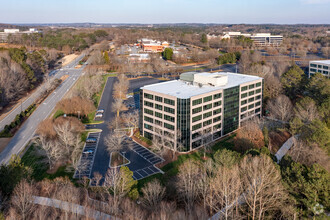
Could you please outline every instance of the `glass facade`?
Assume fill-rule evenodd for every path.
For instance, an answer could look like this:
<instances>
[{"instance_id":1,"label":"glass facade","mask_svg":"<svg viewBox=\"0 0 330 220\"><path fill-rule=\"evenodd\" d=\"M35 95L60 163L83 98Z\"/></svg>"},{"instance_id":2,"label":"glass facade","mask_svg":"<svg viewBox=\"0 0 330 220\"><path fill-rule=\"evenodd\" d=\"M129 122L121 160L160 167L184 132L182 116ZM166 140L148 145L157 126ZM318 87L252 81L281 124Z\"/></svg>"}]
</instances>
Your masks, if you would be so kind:
<instances>
[{"instance_id":1,"label":"glass facade","mask_svg":"<svg viewBox=\"0 0 330 220\"><path fill-rule=\"evenodd\" d=\"M225 135L237 129L238 128L239 120L239 85L235 87L229 88L224 90L224 107L223 128L223 135Z\"/></svg>"},{"instance_id":2,"label":"glass facade","mask_svg":"<svg viewBox=\"0 0 330 220\"><path fill-rule=\"evenodd\" d=\"M181 150L184 151L189 151L190 149L190 102L190 98L188 99L182 99L178 98L177 101L177 124L178 134L180 134L180 137L178 137L178 142L180 142L184 147L185 148Z\"/></svg>"}]
</instances>

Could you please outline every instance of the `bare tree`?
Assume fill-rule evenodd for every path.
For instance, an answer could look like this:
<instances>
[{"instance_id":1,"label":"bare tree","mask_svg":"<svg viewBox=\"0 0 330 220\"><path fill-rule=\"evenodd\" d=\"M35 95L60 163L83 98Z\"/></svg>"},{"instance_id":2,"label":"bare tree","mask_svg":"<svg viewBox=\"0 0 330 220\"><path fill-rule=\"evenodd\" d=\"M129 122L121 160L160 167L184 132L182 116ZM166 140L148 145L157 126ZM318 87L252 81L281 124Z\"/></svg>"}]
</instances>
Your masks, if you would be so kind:
<instances>
[{"instance_id":1,"label":"bare tree","mask_svg":"<svg viewBox=\"0 0 330 220\"><path fill-rule=\"evenodd\" d=\"M270 115L276 119L286 122L290 120L293 114L293 106L290 100L287 96L283 95L281 95L276 98L277 99L270 100L267 104L267 109L269 109L270 113Z\"/></svg>"},{"instance_id":2,"label":"bare tree","mask_svg":"<svg viewBox=\"0 0 330 220\"><path fill-rule=\"evenodd\" d=\"M147 183L141 190L143 194L142 202L143 204L147 209L154 210L158 208L160 203L164 197L165 195L165 187L163 187L157 179L155 179L152 181Z\"/></svg>"},{"instance_id":3,"label":"bare tree","mask_svg":"<svg viewBox=\"0 0 330 220\"><path fill-rule=\"evenodd\" d=\"M197 200L199 196L199 192L198 181L200 177L200 173L201 171L200 167L196 162L191 160L187 160L186 162L179 167L179 172L177 176L178 180L176 186L176 190L177 188L178 195L184 202L186 206L187 214L191 213L195 203Z\"/></svg>"},{"instance_id":4,"label":"bare tree","mask_svg":"<svg viewBox=\"0 0 330 220\"><path fill-rule=\"evenodd\" d=\"M128 127L134 126L132 127L137 128L139 123L139 112L138 110L134 110L136 111L130 112L127 114L125 116L126 123Z\"/></svg>"},{"instance_id":5,"label":"bare tree","mask_svg":"<svg viewBox=\"0 0 330 220\"><path fill-rule=\"evenodd\" d=\"M30 216L33 212L35 208L36 207L34 203L33 204L34 199L33 197L35 193L35 189L31 184L26 181L28 180L23 179L15 188L13 194L11 198L11 203L14 208L19 216L24 220L26 219L30 219Z\"/></svg>"},{"instance_id":6,"label":"bare tree","mask_svg":"<svg viewBox=\"0 0 330 220\"><path fill-rule=\"evenodd\" d=\"M314 100L308 97L306 97L297 102L294 108L294 110L295 116L296 116L304 123L309 123L318 118L318 111Z\"/></svg>"},{"instance_id":7,"label":"bare tree","mask_svg":"<svg viewBox=\"0 0 330 220\"><path fill-rule=\"evenodd\" d=\"M119 117L119 115L120 111L124 108L124 104L122 99L115 99L115 100L112 105L112 109L115 113L116 111L117 117Z\"/></svg>"},{"instance_id":8,"label":"bare tree","mask_svg":"<svg viewBox=\"0 0 330 220\"><path fill-rule=\"evenodd\" d=\"M253 120L249 120L239 129L236 136L234 140L235 147L237 151L244 152L252 148L260 148L264 146L265 145L264 141L264 137L262 131L259 126L257 122Z\"/></svg>"},{"instance_id":9,"label":"bare tree","mask_svg":"<svg viewBox=\"0 0 330 220\"><path fill-rule=\"evenodd\" d=\"M117 152L122 149L124 140L125 138L125 134L122 132L113 132L115 133L110 133L105 139L105 143L107 147L108 153Z\"/></svg>"},{"instance_id":10,"label":"bare tree","mask_svg":"<svg viewBox=\"0 0 330 220\"><path fill-rule=\"evenodd\" d=\"M62 158L63 158L64 152L64 150L61 145L57 140L47 140L45 137L41 136L36 140L36 142L37 144L42 147L46 154L48 161L50 170L51 169L52 169L57 162Z\"/></svg>"},{"instance_id":11,"label":"bare tree","mask_svg":"<svg viewBox=\"0 0 330 220\"><path fill-rule=\"evenodd\" d=\"M241 183L239 169L237 165L231 168L227 168L222 166L219 166L214 177L210 182L210 192L207 198L207 202L210 208L215 212L220 212L220 215L225 219L235 219L236 214L234 211L238 204L241 191Z\"/></svg>"},{"instance_id":12,"label":"bare tree","mask_svg":"<svg viewBox=\"0 0 330 220\"><path fill-rule=\"evenodd\" d=\"M252 219L265 219L265 213L276 210L281 210L287 200L287 196L281 182L281 176L279 172L276 168L272 160L266 155L262 155L257 157L252 157L248 156L244 158L242 162L240 167L242 178L242 188L244 201L247 209L241 209Z\"/></svg>"}]
</instances>

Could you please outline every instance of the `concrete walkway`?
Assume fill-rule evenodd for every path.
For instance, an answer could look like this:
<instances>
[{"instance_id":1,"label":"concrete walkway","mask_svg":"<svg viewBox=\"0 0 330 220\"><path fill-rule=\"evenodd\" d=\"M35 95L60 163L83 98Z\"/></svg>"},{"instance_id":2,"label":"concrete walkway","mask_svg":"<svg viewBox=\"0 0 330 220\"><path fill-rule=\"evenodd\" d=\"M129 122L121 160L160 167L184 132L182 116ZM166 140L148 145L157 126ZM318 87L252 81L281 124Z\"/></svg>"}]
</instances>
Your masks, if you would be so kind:
<instances>
[{"instance_id":1,"label":"concrete walkway","mask_svg":"<svg viewBox=\"0 0 330 220\"><path fill-rule=\"evenodd\" d=\"M34 196L34 203L40 205L48 206L61 209L62 210L76 214L99 220L105 220L114 219L116 218L112 216L102 212L76 204L63 201L55 199L53 199L45 197Z\"/></svg>"},{"instance_id":2,"label":"concrete walkway","mask_svg":"<svg viewBox=\"0 0 330 220\"><path fill-rule=\"evenodd\" d=\"M283 158L293 145L295 143L297 136L293 136L289 138L282 146L277 152L275 155L275 156L277 159L278 164L282 158Z\"/></svg>"}]
</instances>

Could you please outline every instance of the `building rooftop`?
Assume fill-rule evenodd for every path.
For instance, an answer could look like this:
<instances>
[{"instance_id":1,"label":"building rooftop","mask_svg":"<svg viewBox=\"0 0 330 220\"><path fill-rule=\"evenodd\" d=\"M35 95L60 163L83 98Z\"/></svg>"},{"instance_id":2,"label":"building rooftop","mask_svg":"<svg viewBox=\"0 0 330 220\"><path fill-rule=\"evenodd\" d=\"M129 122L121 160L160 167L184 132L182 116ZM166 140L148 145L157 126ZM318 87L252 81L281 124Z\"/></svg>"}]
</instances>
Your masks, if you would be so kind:
<instances>
[{"instance_id":1,"label":"building rooftop","mask_svg":"<svg viewBox=\"0 0 330 220\"><path fill-rule=\"evenodd\" d=\"M314 63L323 64L330 65L330 60L315 60L313 61L309 61Z\"/></svg>"},{"instance_id":2,"label":"building rooftop","mask_svg":"<svg viewBox=\"0 0 330 220\"><path fill-rule=\"evenodd\" d=\"M151 90L149 91L157 92L184 99L218 90L234 87L244 83L251 82L256 80L263 79L261 77L234 73L225 72L209 73L206 72L202 73L195 73L193 77L200 76L204 78L209 76L211 78L227 78L227 84L220 86L214 86L206 84L197 83L193 83L188 81L180 80L176 80L168 81L160 83L148 85L141 88L142 89Z\"/></svg>"}]
</instances>

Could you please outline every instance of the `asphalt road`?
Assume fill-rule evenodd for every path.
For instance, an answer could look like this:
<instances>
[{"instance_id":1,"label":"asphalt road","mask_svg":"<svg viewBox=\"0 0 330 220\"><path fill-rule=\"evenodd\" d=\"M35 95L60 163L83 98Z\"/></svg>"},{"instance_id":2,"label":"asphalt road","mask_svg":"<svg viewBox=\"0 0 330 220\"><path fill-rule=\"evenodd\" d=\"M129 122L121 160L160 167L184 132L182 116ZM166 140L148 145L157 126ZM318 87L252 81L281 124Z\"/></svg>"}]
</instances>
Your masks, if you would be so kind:
<instances>
[{"instance_id":1,"label":"asphalt road","mask_svg":"<svg viewBox=\"0 0 330 220\"><path fill-rule=\"evenodd\" d=\"M79 69L66 68L65 72L61 71L55 75L66 74L70 76L54 91L47 97L44 101L33 113L25 122L8 144L7 146L0 155L0 163L5 163L7 164L12 154L17 154L21 152L29 141L33 137L38 126L40 122L47 118L54 108L58 101L60 101L70 88L74 85L77 79L81 76L83 69L83 67Z\"/></svg>"},{"instance_id":2,"label":"asphalt road","mask_svg":"<svg viewBox=\"0 0 330 220\"><path fill-rule=\"evenodd\" d=\"M0 131L2 131L6 125L10 124L15 118L17 114L19 114L26 109L37 100L45 89L45 84L41 84L38 89L31 94L28 98L21 102L21 104L17 105L9 114L0 121ZM71 68L72 68L78 64L79 62L84 56L85 55L81 55L78 57L72 62L61 69L57 70L54 70L49 73L50 78L51 77L50 81L56 78L59 78L66 74L68 73L66 72L71 72Z\"/></svg>"},{"instance_id":3,"label":"asphalt road","mask_svg":"<svg viewBox=\"0 0 330 220\"><path fill-rule=\"evenodd\" d=\"M104 109L103 118L98 120L104 120L104 123L96 125L95 124L95 128L102 129L102 131L95 155L95 158L90 178L93 178L94 172L99 172L104 177L109 167L110 157L105 145L104 140L106 136L110 134L111 130L108 127L108 123L112 121L115 117L115 113L112 110L112 105L113 101L112 92L114 83L117 78L109 77L107 82L99 105L99 109ZM130 80L129 93L134 91L138 91L140 87L146 85L156 83L161 81L153 78L142 78L138 79ZM125 156L139 165L136 166L135 169L140 169L146 166L152 165L146 161L141 157L137 154L126 149L125 152ZM134 169L132 167L133 163L130 167L130 169Z\"/></svg>"}]
</instances>

